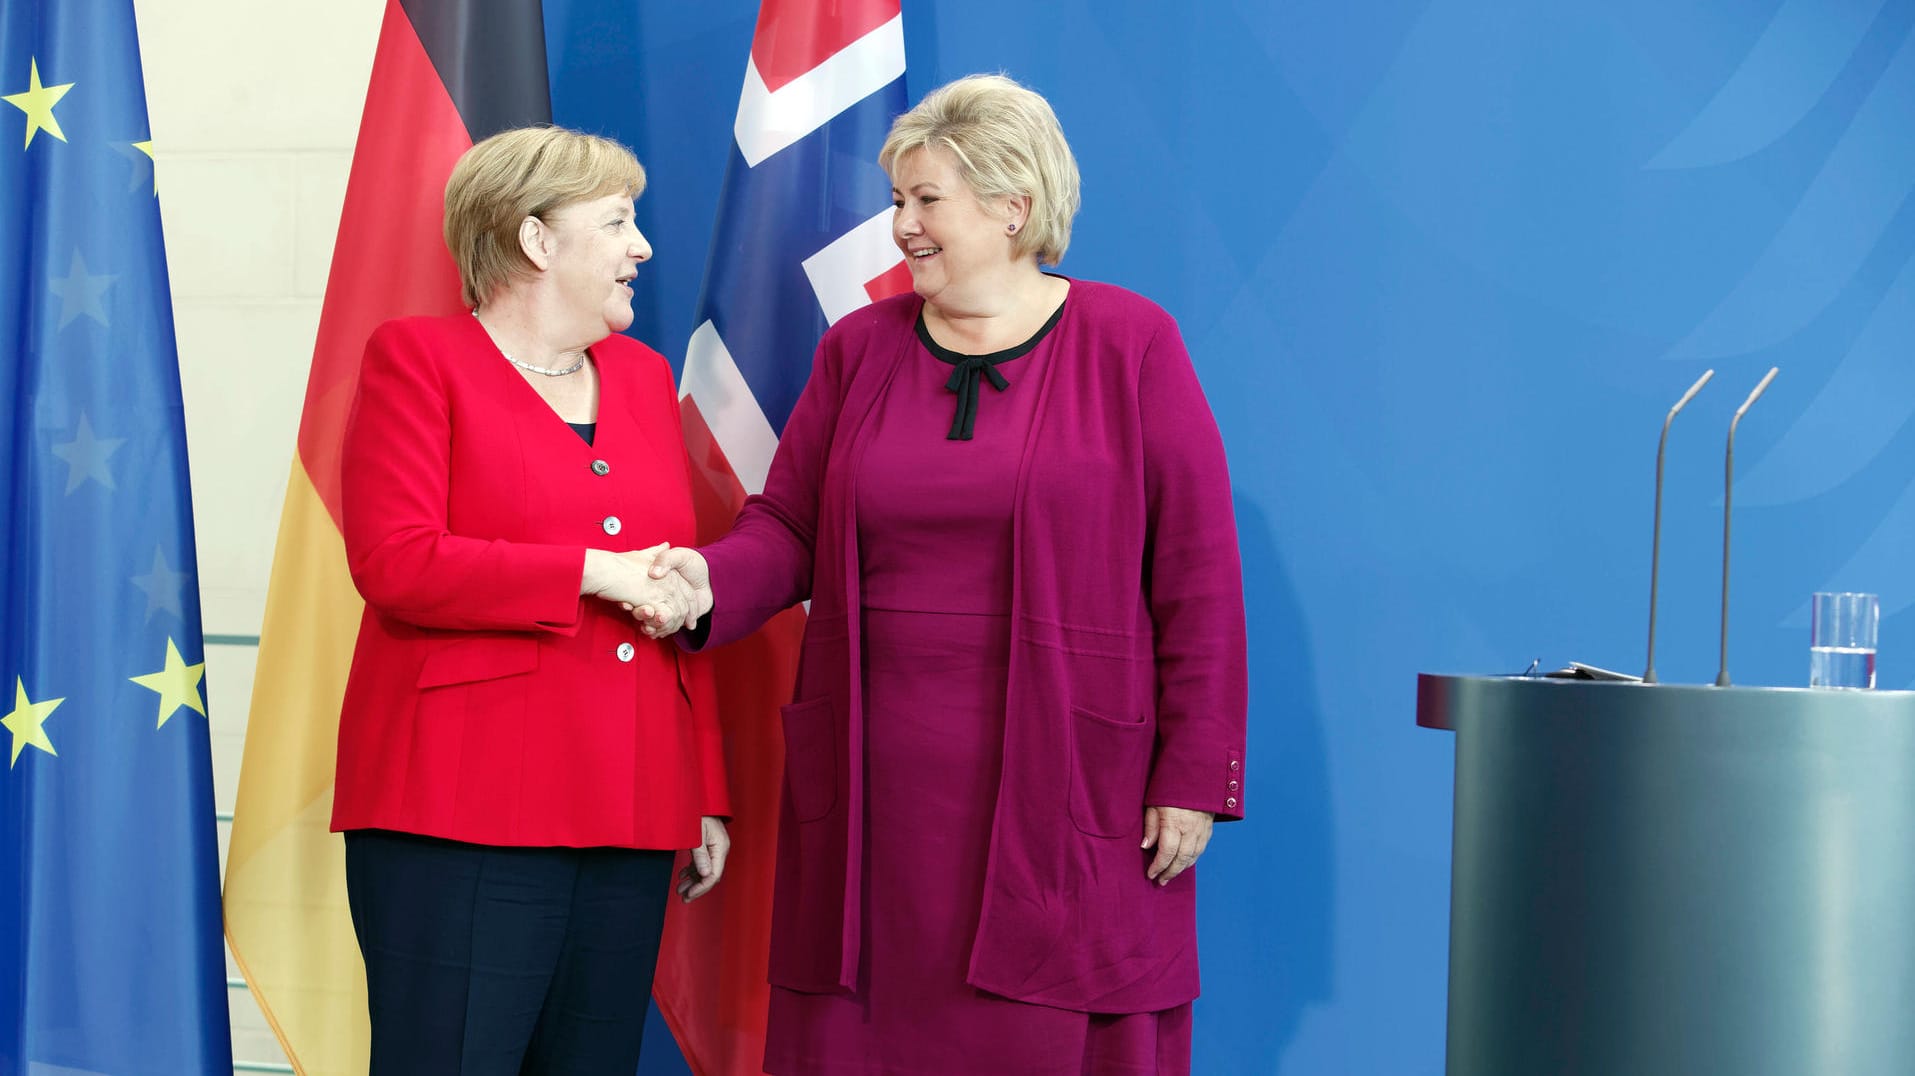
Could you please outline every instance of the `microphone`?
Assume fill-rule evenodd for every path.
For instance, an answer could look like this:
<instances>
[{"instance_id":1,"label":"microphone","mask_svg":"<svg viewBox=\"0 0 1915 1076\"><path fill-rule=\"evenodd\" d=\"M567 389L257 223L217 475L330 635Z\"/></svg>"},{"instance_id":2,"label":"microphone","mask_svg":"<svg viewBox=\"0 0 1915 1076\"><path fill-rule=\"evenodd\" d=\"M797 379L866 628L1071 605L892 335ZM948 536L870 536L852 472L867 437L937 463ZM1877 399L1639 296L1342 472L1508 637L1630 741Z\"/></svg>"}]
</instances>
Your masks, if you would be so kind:
<instances>
[{"instance_id":1,"label":"microphone","mask_svg":"<svg viewBox=\"0 0 1915 1076\"><path fill-rule=\"evenodd\" d=\"M1730 424L1725 455L1725 488L1724 523L1723 573L1719 671L1715 682L1715 686L1730 686L1730 678L1727 667L1727 648L1729 613L1730 537L1730 516L1733 480L1733 452L1736 429L1743 416L1764 392L1779 371L1773 366L1756 386L1734 415Z\"/></svg>"},{"instance_id":2,"label":"microphone","mask_svg":"<svg viewBox=\"0 0 1915 1076\"><path fill-rule=\"evenodd\" d=\"M1708 369L1694 382L1669 411L1663 424L1657 452L1652 539L1651 576L1649 596L1649 618L1646 667L1641 679L1644 684L1657 683L1654 663L1659 562L1660 529L1666 443L1670 426L1676 416L1714 375L1713 369Z\"/></svg>"}]
</instances>

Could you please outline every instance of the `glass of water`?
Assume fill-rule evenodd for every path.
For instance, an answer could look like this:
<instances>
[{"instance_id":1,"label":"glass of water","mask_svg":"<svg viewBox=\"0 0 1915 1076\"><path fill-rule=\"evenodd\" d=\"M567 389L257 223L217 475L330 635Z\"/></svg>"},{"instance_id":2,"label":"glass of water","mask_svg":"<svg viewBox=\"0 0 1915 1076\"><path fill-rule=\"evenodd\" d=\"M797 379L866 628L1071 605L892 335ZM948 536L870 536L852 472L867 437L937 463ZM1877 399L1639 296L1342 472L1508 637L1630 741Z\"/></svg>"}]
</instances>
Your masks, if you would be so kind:
<instances>
[{"instance_id":1,"label":"glass of water","mask_svg":"<svg viewBox=\"0 0 1915 1076\"><path fill-rule=\"evenodd\" d=\"M1878 598L1873 593L1816 592L1811 599L1811 662L1809 683L1811 688L1870 689L1875 686L1875 666L1879 612Z\"/></svg>"}]
</instances>

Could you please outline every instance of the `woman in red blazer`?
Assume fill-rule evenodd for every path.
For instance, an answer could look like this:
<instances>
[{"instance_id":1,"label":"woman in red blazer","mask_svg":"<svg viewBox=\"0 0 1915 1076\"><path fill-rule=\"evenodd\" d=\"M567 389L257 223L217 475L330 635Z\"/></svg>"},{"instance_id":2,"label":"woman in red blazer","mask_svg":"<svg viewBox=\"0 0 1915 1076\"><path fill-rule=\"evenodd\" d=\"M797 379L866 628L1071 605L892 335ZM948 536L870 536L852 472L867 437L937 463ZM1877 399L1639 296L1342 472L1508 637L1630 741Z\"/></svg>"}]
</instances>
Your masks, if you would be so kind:
<instances>
[{"instance_id":1,"label":"woman in red blazer","mask_svg":"<svg viewBox=\"0 0 1915 1076\"><path fill-rule=\"evenodd\" d=\"M693 539L689 478L669 366L656 352L617 333L633 322L631 280L652 251L633 221L645 174L629 150L606 140L548 126L506 132L480 142L461 158L446 187L445 233L471 314L391 320L370 337L343 446L343 528L351 574L366 604L341 714L333 829L346 832L348 894L367 973L374 1073L631 1073L635 1068L676 849L694 849L678 892L694 900L719 881L727 849L727 795L710 688L695 660L641 633L625 605L667 622L681 619L690 594L646 577L655 545Z\"/></svg>"}]
</instances>

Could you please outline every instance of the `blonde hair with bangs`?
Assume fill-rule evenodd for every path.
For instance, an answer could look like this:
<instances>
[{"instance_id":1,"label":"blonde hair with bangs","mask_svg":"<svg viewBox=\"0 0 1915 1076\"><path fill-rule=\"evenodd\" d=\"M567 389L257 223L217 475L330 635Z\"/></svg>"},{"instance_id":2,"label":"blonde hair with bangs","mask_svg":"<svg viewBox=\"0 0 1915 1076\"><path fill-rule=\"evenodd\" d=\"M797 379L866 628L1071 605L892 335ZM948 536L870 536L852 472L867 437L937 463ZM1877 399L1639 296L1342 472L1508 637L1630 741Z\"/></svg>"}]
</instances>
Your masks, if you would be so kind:
<instances>
[{"instance_id":1,"label":"blonde hair with bangs","mask_svg":"<svg viewBox=\"0 0 1915 1076\"><path fill-rule=\"evenodd\" d=\"M534 126L503 131L479 142L461 156L445 186L443 237L460 273L463 301L467 307L479 307L519 274L533 268L520 246L519 229L526 217L544 218L567 205L618 194L636 199L646 187L645 171L631 151L616 141L557 126Z\"/></svg>"},{"instance_id":2,"label":"blonde hair with bangs","mask_svg":"<svg viewBox=\"0 0 1915 1076\"><path fill-rule=\"evenodd\" d=\"M1041 265L1058 265L1068 248L1073 218L1080 205L1079 170L1053 110L1042 96L1003 75L969 75L938 88L894 122L878 158L888 175L902 158L921 149L942 148L950 152L965 183L980 201L1020 195L1030 199L1030 212L1023 228L1013 238L1013 251L1020 256L1035 256Z\"/></svg>"}]
</instances>

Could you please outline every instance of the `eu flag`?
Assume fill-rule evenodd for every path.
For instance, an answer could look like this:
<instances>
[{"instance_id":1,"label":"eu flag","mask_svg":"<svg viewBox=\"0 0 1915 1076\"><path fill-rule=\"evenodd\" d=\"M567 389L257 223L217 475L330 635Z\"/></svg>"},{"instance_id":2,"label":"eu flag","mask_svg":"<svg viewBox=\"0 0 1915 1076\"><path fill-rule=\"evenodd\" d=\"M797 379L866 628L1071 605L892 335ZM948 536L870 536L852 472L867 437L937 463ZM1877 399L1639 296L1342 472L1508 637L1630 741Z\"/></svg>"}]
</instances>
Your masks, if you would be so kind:
<instances>
[{"instance_id":1,"label":"eu flag","mask_svg":"<svg viewBox=\"0 0 1915 1076\"><path fill-rule=\"evenodd\" d=\"M130 0L7 0L0 8L0 543L0 874L0 1076L34 1073L208 1073L232 1071L217 886L217 848L181 391L134 16Z\"/></svg>"}]
</instances>

